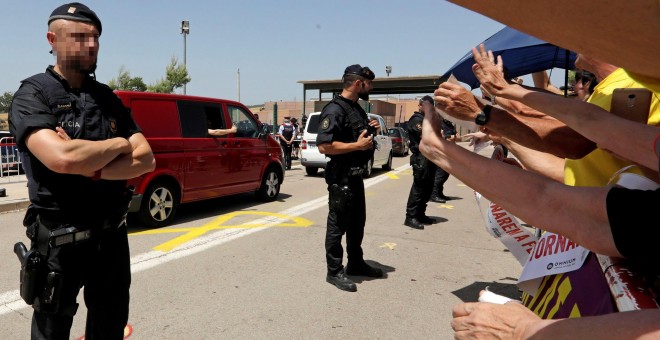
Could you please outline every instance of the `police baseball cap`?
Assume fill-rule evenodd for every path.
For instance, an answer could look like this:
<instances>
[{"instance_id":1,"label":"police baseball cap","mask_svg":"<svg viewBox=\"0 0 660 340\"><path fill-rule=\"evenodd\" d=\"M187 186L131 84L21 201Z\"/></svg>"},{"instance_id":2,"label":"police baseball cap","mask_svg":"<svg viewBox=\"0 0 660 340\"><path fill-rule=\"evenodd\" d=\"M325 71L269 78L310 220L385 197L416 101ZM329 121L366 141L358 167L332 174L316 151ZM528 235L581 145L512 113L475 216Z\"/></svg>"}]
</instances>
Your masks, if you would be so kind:
<instances>
[{"instance_id":1,"label":"police baseball cap","mask_svg":"<svg viewBox=\"0 0 660 340\"><path fill-rule=\"evenodd\" d=\"M434 103L434 101L432 97L428 95L426 95L419 100L419 104L421 105L424 101L428 101L429 103L433 105Z\"/></svg>"},{"instance_id":2,"label":"police baseball cap","mask_svg":"<svg viewBox=\"0 0 660 340\"><path fill-rule=\"evenodd\" d=\"M354 64L354 65L349 66L345 69L344 74L344 76L349 75L357 75L364 78L369 80L373 80L375 78L375 74L367 67L362 67L362 66L358 64Z\"/></svg>"},{"instance_id":3,"label":"police baseball cap","mask_svg":"<svg viewBox=\"0 0 660 340\"><path fill-rule=\"evenodd\" d=\"M51 14L48 20L48 24L55 20L61 19L68 20L90 23L96 27L100 36L102 31L102 25L100 20L94 12L86 6L80 3L75 2L62 5L56 8Z\"/></svg>"}]
</instances>

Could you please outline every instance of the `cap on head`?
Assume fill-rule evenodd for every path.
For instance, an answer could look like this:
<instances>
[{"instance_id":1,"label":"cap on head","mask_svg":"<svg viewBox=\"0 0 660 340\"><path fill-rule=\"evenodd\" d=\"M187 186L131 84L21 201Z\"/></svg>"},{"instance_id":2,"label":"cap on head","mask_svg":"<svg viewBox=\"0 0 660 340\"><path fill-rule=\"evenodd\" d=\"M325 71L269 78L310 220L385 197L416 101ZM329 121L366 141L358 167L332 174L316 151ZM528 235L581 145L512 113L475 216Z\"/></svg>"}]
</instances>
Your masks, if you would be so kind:
<instances>
[{"instance_id":1,"label":"cap on head","mask_svg":"<svg viewBox=\"0 0 660 340\"><path fill-rule=\"evenodd\" d=\"M94 12L86 6L80 3L75 2L62 5L56 8L51 14L48 20L48 24L55 20L60 19L76 21L90 23L96 27L100 36L102 31L102 25L100 20Z\"/></svg>"},{"instance_id":2,"label":"cap on head","mask_svg":"<svg viewBox=\"0 0 660 340\"><path fill-rule=\"evenodd\" d=\"M424 101L426 101L433 105L434 103L434 101L432 97L428 95L426 95L419 100L419 104L421 105Z\"/></svg>"},{"instance_id":3,"label":"cap on head","mask_svg":"<svg viewBox=\"0 0 660 340\"><path fill-rule=\"evenodd\" d=\"M375 74L367 67L362 67L362 66L358 64L354 64L354 65L349 66L345 69L344 74L344 76L349 75L356 75L364 78L369 80L373 80L375 78Z\"/></svg>"}]
</instances>

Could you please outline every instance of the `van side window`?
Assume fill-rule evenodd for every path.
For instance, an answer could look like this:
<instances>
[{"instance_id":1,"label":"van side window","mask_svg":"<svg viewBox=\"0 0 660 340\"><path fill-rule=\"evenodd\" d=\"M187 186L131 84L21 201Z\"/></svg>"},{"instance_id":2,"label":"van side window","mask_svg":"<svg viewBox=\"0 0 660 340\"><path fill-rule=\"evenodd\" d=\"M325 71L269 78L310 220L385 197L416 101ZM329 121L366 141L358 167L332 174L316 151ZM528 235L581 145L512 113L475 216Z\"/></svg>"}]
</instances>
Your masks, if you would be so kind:
<instances>
[{"instance_id":1,"label":"van side window","mask_svg":"<svg viewBox=\"0 0 660 340\"><path fill-rule=\"evenodd\" d=\"M214 103L208 103L189 101L178 101L177 104L179 111L179 115L181 123L182 135L185 138L205 138L209 137L208 132L209 128L218 129L224 128L222 109L220 104Z\"/></svg>"},{"instance_id":2,"label":"van side window","mask_svg":"<svg viewBox=\"0 0 660 340\"><path fill-rule=\"evenodd\" d=\"M228 109L230 116L230 118L237 128L237 133L236 131L235 137L240 138L257 138L259 133L259 129L257 123L252 116L242 108L234 106L228 105Z\"/></svg>"}]
</instances>

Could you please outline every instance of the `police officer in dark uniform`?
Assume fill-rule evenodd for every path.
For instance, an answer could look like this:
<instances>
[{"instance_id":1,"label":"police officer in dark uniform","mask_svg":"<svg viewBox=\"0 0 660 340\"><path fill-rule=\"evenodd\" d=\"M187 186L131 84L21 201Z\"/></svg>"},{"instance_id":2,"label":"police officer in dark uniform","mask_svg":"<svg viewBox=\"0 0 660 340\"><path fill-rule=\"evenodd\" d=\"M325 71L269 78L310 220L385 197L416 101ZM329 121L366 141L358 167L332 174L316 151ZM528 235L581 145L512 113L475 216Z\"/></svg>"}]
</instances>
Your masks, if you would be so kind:
<instances>
[{"instance_id":1,"label":"police officer in dark uniform","mask_svg":"<svg viewBox=\"0 0 660 340\"><path fill-rule=\"evenodd\" d=\"M343 77L343 92L323 108L320 118L320 126L316 141L320 152L327 155L330 159L325 170L325 177L329 193L329 209L325 244L327 265L326 281L345 291L357 291L356 284L345 275L376 277L383 277L382 269L369 266L364 260L361 246L366 218L366 211L364 185L362 178L368 161L372 158L374 153L373 134L380 126L376 120L369 120L365 110L357 103L359 99L368 100L375 75L370 69L356 64L346 68ZM343 250L341 243L343 234L346 234L347 267L342 266Z\"/></svg>"},{"instance_id":2,"label":"police officer in dark uniform","mask_svg":"<svg viewBox=\"0 0 660 340\"><path fill-rule=\"evenodd\" d=\"M91 75L95 71L102 25L94 12L81 3L69 3L56 8L49 17L47 38L56 59L55 65L47 68L46 72L25 79L15 95L9 113L10 129L23 156L23 164L27 177L31 204L24 220L31 243L29 252L21 241L15 245L15 251L21 260L21 297L34 308L31 331L33 339L68 339L73 319L78 307L76 298L82 286L87 309L86 339L122 339L128 318L131 272L125 217L132 194L127 188L126 180L154 170L155 162L151 149L130 114L110 88L96 81Z\"/></svg>"},{"instance_id":3,"label":"police officer in dark uniform","mask_svg":"<svg viewBox=\"0 0 660 340\"><path fill-rule=\"evenodd\" d=\"M283 124L280 127L278 132L281 146L283 150L285 160L286 168L291 170L291 164L292 144L295 137L297 133L295 126L291 122L290 117L286 117Z\"/></svg>"},{"instance_id":4,"label":"police officer in dark uniform","mask_svg":"<svg viewBox=\"0 0 660 340\"><path fill-rule=\"evenodd\" d=\"M426 208L433 189L436 167L433 163L429 161L423 156L419 150L419 146L422 134L422 125L425 114L435 114L432 97L428 95L419 100L419 111L415 112L409 120L407 126L410 142L410 151L411 149L410 163L413 169L413 183L409 195L406 208L406 217L403 225L416 229L424 229L424 224L431 224L436 221L425 214Z\"/></svg>"},{"instance_id":5,"label":"police officer in dark uniform","mask_svg":"<svg viewBox=\"0 0 660 340\"><path fill-rule=\"evenodd\" d=\"M449 173L438 166L435 174L435 178L432 191L430 201L438 203L447 203L445 202L453 198L444 195L444 185L449 177ZM447 140L451 141L455 141L456 135L456 130L454 124L450 121L443 118L442 121L442 131L443 137Z\"/></svg>"}]
</instances>

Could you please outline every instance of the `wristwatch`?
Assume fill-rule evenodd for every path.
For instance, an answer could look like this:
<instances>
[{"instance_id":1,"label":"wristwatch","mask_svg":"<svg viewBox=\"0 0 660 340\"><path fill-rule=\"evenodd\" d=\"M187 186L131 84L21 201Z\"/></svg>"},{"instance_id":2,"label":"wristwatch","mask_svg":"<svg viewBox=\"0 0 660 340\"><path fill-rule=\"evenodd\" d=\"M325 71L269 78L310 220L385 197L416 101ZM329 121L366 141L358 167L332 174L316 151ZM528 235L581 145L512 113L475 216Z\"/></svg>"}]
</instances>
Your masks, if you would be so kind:
<instances>
[{"instance_id":1,"label":"wristwatch","mask_svg":"<svg viewBox=\"0 0 660 340\"><path fill-rule=\"evenodd\" d=\"M482 111L480 111L477 115L475 119L475 123L478 125L483 126L487 124L489 120L492 107L491 105L485 105Z\"/></svg>"}]
</instances>

